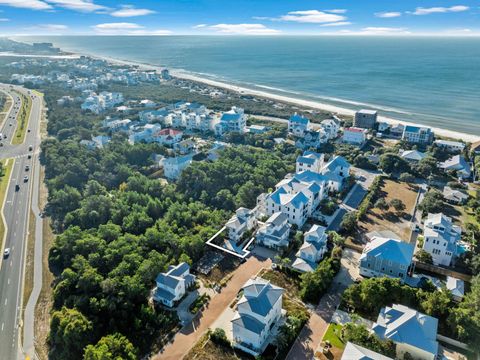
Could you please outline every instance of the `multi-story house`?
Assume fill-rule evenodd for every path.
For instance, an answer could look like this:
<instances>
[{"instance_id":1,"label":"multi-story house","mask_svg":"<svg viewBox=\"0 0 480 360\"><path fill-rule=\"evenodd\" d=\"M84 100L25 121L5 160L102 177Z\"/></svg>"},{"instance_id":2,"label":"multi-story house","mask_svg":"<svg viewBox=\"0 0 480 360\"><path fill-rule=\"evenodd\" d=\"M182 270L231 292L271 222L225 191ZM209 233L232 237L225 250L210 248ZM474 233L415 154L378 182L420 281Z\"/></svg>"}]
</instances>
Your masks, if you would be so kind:
<instances>
[{"instance_id":1,"label":"multi-story house","mask_svg":"<svg viewBox=\"0 0 480 360\"><path fill-rule=\"evenodd\" d=\"M254 211L243 207L241 207L236 210L235 216L234 214L225 225L228 232L228 236L231 241L237 242L241 240L244 235L255 227L257 223Z\"/></svg>"},{"instance_id":2,"label":"multi-story house","mask_svg":"<svg viewBox=\"0 0 480 360\"><path fill-rule=\"evenodd\" d=\"M167 129L163 129L155 132L154 137L154 142L157 142L164 145L168 145L171 146L181 141L183 134L183 132L179 130L168 128Z\"/></svg>"},{"instance_id":3,"label":"multi-story house","mask_svg":"<svg viewBox=\"0 0 480 360\"><path fill-rule=\"evenodd\" d=\"M303 136L296 141L295 146L301 149L311 149L309 148L317 149L324 143L328 142L328 136L322 128L317 130L308 130L304 131Z\"/></svg>"},{"instance_id":4,"label":"multi-story house","mask_svg":"<svg viewBox=\"0 0 480 360\"><path fill-rule=\"evenodd\" d=\"M142 127L140 131L136 131L129 136L129 143L132 144L141 143L139 142L150 143L155 142L157 137L157 133L161 130L161 126L157 124L146 124L146 125Z\"/></svg>"},{"instance_id":5,"label":"multi-story house","mask_svg":"<svg viewBox=\"0 0 480 360\"><path fill-rule=\"evenodd\" d=\"M288 122L288 132L293 135L299 137L303 137L306 131L310 130L310 123L309 119L296 113L295 114L291 116Z\"/></svg>"},{"instance_id":6,"label":"multi-story house","mask_svg":"<svg viewBox=\"0 0 480 360\"><path fill-rule=\"evenodd\" d=\"M240 133L242 134L246 132L246 116L242 108L233 107L230 111L223 113L220 119L220 122L215 125L215 131L216 135L221 136L229 132Z\"/></svg>"},{"instance_id":7,"label":"multi-story house","mask_svg":"<svg viewBox=\"0 0 480 360\"><path fill-rule=\"evenodd\" d=\"M280 321L282 316L282 302L284 290L259 277L249 279L242 288L243 293L236 305L236 310L231 321L232 327L233 346L254 356L258 356L264 351L268 344L275 327Z\"/></svg>"},{"instance_id":8,"label":"multi-story house","mask_svg":"<svg viewBox=\"0 0 480 360\"><path fill-rule=\"evenodd\" d=\"M412 143L421 144L427 145L433 142L434 135L430 128L414 126L410 125L406 125L403 132L402 136L402 140Z\"/></svg>"},{"instance_id":9,"label":"multi-story house","mask_svg":"<svg viewBox=\"0 0 480 360\"><path fill-rule=\"evenodd\" d=\"M321 122L321 126L324 131L327 135L328 139L332 140L336 138L340 129L340 124L338 120L331 118L333 119L328 119L324 120Z\"/></svg>"},{"instance_id":10,"label":"multi-story house","mask_svg":"<svg viewBox=\"0 0 480 360\"><path fill-rule=\"evenodd\" d=\"M456 152L463 152L466 146L466 144L462 142L445 140L435 140L434 143L437 146L449 152L455 153Z\"/></svg>"},{"instance_id":11,"label":"multi-story house","mask_svg":"<svg viewBox=\"0 0 480 360\"><path fill-rule=\"evenodd\" d=\"M435 360L439 351L439 345L437 341L438 319L428 315L424 314L400 304L394 304L390 307L388 306L381 309L376 322L372 328L373 332L382 339L387 339L393 341L396 345L396 359L404 359L406 353L409 353L411 358L421 360Z\"/></svg>"},{"instance_id":12,"label":"multi-story house","mask_svg":"<svg viewBox=\"0 0 480 360\"><path fill-rule=\"evenodd\" d=\"M258 243L266 247L277 250L286 249L289 245L289 237L291 225L288 222L288 218L285 214L280 212L276 212L268 218L268 219L259 229L256 234L256 239Z\"/></svg>"},{"instance_id":13,"label":"multi-story house","mask_svg":"<svg viewBox=\"0 0 480 360\"><path fill-rule=\"evenodd\" d=\"M194 285L195 281L195 276L190 273L190 267L187 263L183 262L175 266L170 265L166 273L159 273L155 281L157 285L153 292L153 299L169 307L173 307L186 293L186 291Z\"/></svg>"},{"instance_id":14,"label":"multi-story house","mask_svg":"<svg viewBox=\"0 0 480 360\"><path fill-rule=\"evenodd\" d=\"M322 226L315 224L304 235L304 241L300 248L296 254L296 259L291 266L303 272L309 272L314 271L317 266L317 264L323 257L327 250L327 241L326 228Z\"/></svg>"},{"instance_id":15,"label":"multi-story house","mask_svg":"<svg viewBox=\"0 0 480 360\"><path fill-rule=\"evenodd\" d=\"M345 143L354 145L358 145L360 146L364 144L366 140L366 136L367 130L355 127L347 127L349 128L344 128L342 140Z\"/></svg>"},{"instance_id":16,"label":"multi-story house","mask_svg":"<svg viewBox=\"0 0 480 360\"><path fill-rule=\"evenodd\" d=\"M377 111L371 110L364 109L360 110L355 113L353 126L359 128L372 129L375 127L377 120Z\"/></svg>"},{"instance_id":17,"label":"multi-story house","mask_svg":"<svg viewBox=\"0 0 480 360\"><path fill-rule=\"evenodd\" d=\"M450 158L443 162L439 163L439 167L444 171L455 171L457 176L461 179L468 179L471 175L471 169L470 165L462 155L458 154Z\"/></svg>"},{"instance_id":18,"label":"multi-story house","mask_svg":"<svg viewBox=\"0 0 480 360\"><path fill-rule=\"evenodd\" d=\"M179 178L183 170L189 166L192 162L193 154L187 154L187 155L171 157L163 159L162 163L164 172L164 176L168 179L175 180Z\"/></svg>"},{"instance_id":19,"label":"multi-story house","mask_svg":"<svg viewBox=\"0 0 480 360\"><path fill-rule=\"evenodd\" d=\"M311 171L316 173L320 173L322 168L324 164L324 154L322 154L310 151L305 151L302 155L297 158L296 163L296 173L299 173L303 171Z\"/></svg>"},{"instance_id":20,"label":"multi-story house","mask_svg":"<svg viewBox=\"0 0 480 360\"><path fill-rule=\"evenodd\" d=\"M427 252L431 254L433 262L436 265L450 266L452 262L457 254L457 245L461 238L461 229L458 225L453 225L451 218L446 216L442 213L436 214L430 214L429 213L424 225L424 236L423 249Z\"/></svg>"},{"instance_id":21,"label":"multi-story house","mask_svg":"<svg viewBox=\"0 0 480 360\"><path fill-rule=\"evenodd\" d=\"M364 248L360 260L360 275L367 277L385 277L398 278L404 283L412 266L412 259L414 251L414 246L396 239L377 237L373 237L372 241L367 244Z\"/></svg>"}]
</instances>

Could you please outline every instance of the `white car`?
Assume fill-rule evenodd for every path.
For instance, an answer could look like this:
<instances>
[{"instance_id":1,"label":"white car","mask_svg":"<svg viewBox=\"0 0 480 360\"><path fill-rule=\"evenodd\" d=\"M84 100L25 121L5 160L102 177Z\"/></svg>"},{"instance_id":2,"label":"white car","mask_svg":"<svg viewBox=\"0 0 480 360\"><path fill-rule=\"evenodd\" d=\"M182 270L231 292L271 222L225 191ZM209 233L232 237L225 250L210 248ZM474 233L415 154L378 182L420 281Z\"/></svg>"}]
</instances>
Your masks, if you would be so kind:
<instances>
[{"instance_id":1,"label":"white car","mask_svg":"<svg viewBox=\"0 0 480 360\"><path fill-rule=\"evenodd\" d=\"M8 257L10 254L10 248L6 248L4 252L4 258L8 258Z\"/></svg>"}]
</instances>

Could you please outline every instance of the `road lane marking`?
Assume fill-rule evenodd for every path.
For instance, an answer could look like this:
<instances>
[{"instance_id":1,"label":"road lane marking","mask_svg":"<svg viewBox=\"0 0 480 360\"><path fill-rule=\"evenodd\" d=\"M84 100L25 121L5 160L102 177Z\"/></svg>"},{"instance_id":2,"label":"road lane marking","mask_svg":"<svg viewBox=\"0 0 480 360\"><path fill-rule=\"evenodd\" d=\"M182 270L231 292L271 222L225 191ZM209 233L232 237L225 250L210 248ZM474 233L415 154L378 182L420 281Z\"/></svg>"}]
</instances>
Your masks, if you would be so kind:
<instances>
[{"instance_id":1,"label":"road lane marking","mask_svg":"<svg viewBox=\"0 0 480 360\"><path fill-rule=\"evenodd\" d=\"M6 297L5 302L5 307L7 305L8 299Z\"/></svg>"},{"instance_id":2,"label":"road lane marking","mask_svg":"<svg viewBox=\"0 0 480 360\"><path fill-rule=\"evenodd\" d=\"M2 323L1 330L2 332L4 329L4 323Z\"/></svg>"},{"instance_id":3,"label":"road lane marking","mask_svg":"<svg viewBox=\"0 0 480 360\"><path fill-rule=\"evenodd\" d=\"M8 278L8 286L10 283L10 278Z\"/></svg>"}]
</instances>

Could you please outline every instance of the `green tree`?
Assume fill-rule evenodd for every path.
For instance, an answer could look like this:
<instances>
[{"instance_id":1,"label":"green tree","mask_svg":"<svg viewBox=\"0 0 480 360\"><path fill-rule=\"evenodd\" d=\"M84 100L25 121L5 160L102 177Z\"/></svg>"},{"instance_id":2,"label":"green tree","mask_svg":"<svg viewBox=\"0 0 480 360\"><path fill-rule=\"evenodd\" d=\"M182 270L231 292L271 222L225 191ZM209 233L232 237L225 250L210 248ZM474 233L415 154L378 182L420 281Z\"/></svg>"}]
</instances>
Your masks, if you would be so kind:
<instances>
[{"instance_id":1,"label":"green tree","mask_svg":"<svg viewBox=\"0 0 480 360\"><path fill-rule=\"evenodd\" d=\"M126 337L118 333L114 333L101 338L96 345L88 345L85 350L83 360L133 360L137 359L138 353L135 348Z\"/></svg>"},{"instance_id":2,"label":"green tree","mask_svg":"<svg viewBox=\"0 0 480 360\"><path fill-rule=\"evenodd\" d=\"M421 249L415 254L415 258L419 261L428 264L433 264L433 260L432 255L423 249Z\"/></svg>"},{"instance_id":3,"label":"green tree","mask_svg":"<svg viewBox=\"0 0 480 360\"><path fill-rule=\"evenodd\" d=\"M395 358L396 356L396 347L395 343L390 340L382 340L374 333L369 332L367 328L363 325L359 325L352 323L348 323L343 326L342 331L342 338L345 343L349 341L358 345L363 346L369 349L384 355L388 357Z\"/></svg>"},{"instance_id":4,"label":"green tree","mask_svg":"<svg viewBox=\"0 0 480 360\"><path fill-rule=\"evenodd\" d=\"M381 198L377 200L374 205L375 207L381 210L383 210L385 211L389 209L389 205L384 198Z\"/></svg>"},{"instance_id":5,"label":"green tree","mask_svg":"<svg viewBox=\"0 0 480 360\"><path fill-rule=\"evenodd\" d=\"M420 204L419 208L423 213L425 215L429 213L438 213L442 211L444 206L444 199L442 193L436 190L430 190L425 194L424 198Z\"/></svg>"},{"instance_id":6,"label":"green tree","mask_svg":"<svg viewBox=\"0 0 480 360\"><path fill-rule=\"evenodd\" d=\"M404 159L397 155L392 153L386 153L381 155L379 161L379 165L381 169L385 172L390 174L396 172L404 173L409 171L410 167L408 163Z\"/></svg>"},{"instance_id":7,"label":"green tree","mask_svg":"<svg viewBox=\"0 0 480 360\"><path fill-rule=\"evenodd\" d=\"M415 181L415 177L409 173L402 173L401 175L400 173L399 179L400 181L408 183L413 183Z\"/></svg>"},{"instance_id":8,"label":"green tree","mask_svg":"<svg viewBox=\"0 0 480 360\"><path fill-rule=\"evenodd\" d=\"M394 198L390 201L389 205L393 207L398 213L403 212L406 208L406 207L402 200Z\"/></svg>"},{"instance_id":9,"label":"green tree","mask_svg":"<svg viewBox=\"0 0 480 360\"><path fill-rule=\"evenodd\" d=\"M341 222L340 226L341 230L348 234L353 232L356 228L357 224L357 215L355 211L353 211L345 214Z\"/></svg>"}]
</instances>

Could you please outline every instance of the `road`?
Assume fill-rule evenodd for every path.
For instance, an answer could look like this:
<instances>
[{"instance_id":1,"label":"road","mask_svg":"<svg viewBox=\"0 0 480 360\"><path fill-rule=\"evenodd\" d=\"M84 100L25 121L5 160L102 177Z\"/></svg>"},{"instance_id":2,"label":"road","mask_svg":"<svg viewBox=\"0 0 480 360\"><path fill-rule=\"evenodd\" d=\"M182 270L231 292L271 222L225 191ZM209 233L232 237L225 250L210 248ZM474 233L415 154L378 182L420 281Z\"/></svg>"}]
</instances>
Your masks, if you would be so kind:
<instances>
[{"instance_id":1,"label":"road","mask_svg":"<svg viewBox=\"0 0 480 360\"><path fill-rule=\"evenodd\" d=\"M32 188L31 174L38 165L38 152L40 144L39 126L42 108L42 99L32 94L32 109L30 114L28 127L31 131L27 132L24 143L19 145L11 145L10 142L14 135L18 112L21 106L20 99L15 93L11 92L9 86L0 84L0 89L9 92L14 99L14 104L4 122L1 133L8 136L2 140L3 145L0 149L0 159L10 158L14 163L3 207L3 213L6 227L6 231L4 248L10 248L11 254L6 258L2 256L0 266L0 358L6 360L24 358L20 343L20 337L22 325L23 290L26 247ZM26 90L19 87L14 88L29 96ZM24 180L24 176L29 176L28 182ZM29 145L33 145L33 150L29 151ZM31 168L26 170L27 165ZM15 186L19 185L18 191ZM1 251L3 256L3 247Z\"/></svg>"}]
</instances>

